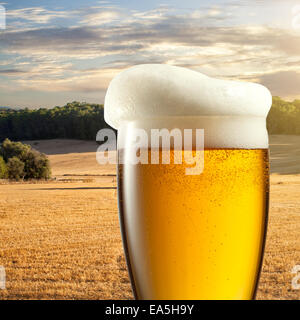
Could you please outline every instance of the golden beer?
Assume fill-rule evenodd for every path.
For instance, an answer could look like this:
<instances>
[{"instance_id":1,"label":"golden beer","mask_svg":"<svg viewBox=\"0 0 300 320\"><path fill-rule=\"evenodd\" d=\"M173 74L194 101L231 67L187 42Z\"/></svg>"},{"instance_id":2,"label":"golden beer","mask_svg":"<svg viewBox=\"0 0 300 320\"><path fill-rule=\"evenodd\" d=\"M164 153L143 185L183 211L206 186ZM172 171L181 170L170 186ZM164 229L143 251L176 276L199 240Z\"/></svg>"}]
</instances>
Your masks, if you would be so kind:
<instances>
[{"instance_id":1,"label":"golden beer","mask_svg":"<svg viewBox=\"0 0 300 320\"><path fill-rule=\"evenodd\" d=\"M198 175L186 175L187 164L173 164L175 150L171 150L171 164L125 164L118 164L118 182L120 218L125 251L135 297L139 299L250 299L254 297L261 267L267 221L269 185L268 149L209 149L205 148L204 153L204 171ZM119 150L120 155L124 150Z\"/></svg>"},{"instance_id":2,"label":"golden beer","mask_svg":"<svg viewBox=\"0 0 300 320\"><path fill-rule=\"evenodd\" d=\"M266 119L272 103L272 94L261 84L212 78L195 71L170 65L146 64L132 67L121 72L111 81L105 97L104 115L106 122L118 131L118 193L121 228L128 268L135 297L139 299L254 299L262 262L267 223L269 188L268 132L266 126ZM170 163L165 155L166 151L170 152Z\"/></svg>"}]
</instances>

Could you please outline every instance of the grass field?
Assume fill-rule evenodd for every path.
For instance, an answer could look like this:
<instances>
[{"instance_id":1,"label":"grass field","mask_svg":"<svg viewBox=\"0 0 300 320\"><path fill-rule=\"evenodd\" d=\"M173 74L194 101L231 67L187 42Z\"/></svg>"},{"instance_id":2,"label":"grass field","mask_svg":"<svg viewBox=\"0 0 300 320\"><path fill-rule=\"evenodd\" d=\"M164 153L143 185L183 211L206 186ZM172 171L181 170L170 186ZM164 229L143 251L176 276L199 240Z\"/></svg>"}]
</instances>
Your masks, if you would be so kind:
<instances>
[{"instance_id":1,"label":"grass field","mask_svg":"<svg viewBox=\"0 0 300 320\"><path fill-rule=\"evenodd\" d=\"M0 265L5 267L7 276L6 289L0 291L0 299L132 299L132 295L124 259L118 220L115 166L99 166L95 159L96 145L92 142L64 140L30 142L33 146L49 155L56 181L44 183L0 183ZM270 219L263 268L257 299L300 299L300 290L293 290L290 283L294 275L290 272L293 266L300 263L300 137L290 136L271 136L271 156L272 162Z\"/></svg>"}]
</instances>

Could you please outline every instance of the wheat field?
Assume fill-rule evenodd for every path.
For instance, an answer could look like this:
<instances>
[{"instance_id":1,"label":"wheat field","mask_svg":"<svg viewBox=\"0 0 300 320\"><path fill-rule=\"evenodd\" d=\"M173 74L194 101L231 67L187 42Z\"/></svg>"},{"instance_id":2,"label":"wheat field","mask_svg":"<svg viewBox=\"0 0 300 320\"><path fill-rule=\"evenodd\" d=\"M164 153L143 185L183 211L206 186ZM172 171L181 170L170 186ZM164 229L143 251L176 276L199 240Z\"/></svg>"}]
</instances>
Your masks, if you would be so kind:
<instances>
[{"instance_id":1,"label":"wheat field","mask_svg":"<svg viewBox=\"0 0 300 320\"><path fill-rule=\"evenodd\" d=\"M118 218L115 166L98 166L95 157L96 145L92 142L70 140L30 141L29 143L39 150L49 155L55 180L48 182L9 183L0 181L0 266L5 266L6 276L6 290L0 290L0 299L133 299L123 254ZM292 136L271 136L271 193L269 225L262 273L257 294L257 299L300 299L300 290L292 289L291 280L295 275L290 272L300 261L300 137Z\"/></svg>"}]
</instances>

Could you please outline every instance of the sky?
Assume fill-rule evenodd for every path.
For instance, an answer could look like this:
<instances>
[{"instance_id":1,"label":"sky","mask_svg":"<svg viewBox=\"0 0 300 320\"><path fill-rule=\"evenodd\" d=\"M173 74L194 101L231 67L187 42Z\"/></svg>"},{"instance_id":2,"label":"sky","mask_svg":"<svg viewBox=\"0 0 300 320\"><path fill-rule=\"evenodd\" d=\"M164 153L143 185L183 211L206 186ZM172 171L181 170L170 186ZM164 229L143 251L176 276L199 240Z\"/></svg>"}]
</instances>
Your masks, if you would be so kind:
<instances>
[{"instance_id":1,"label":"sky","mask_svg":"<svg viewBox=\"0 0 300 320\"><path fill-rule=\"evenodd\" d=\"M106 90L112 78L121 71L134 65L144 63L161 63L186 67L217 78L257 82L267 86L273 94L288 100L300 98L300 0L214 0L208 1L180 0L126 0L97 1L93 0L60 1L56 0L41 1L37 0L0 0L0 106L39 108L37 107L52 107L76 100L94 103L103 103ZM4 8L6 13L6 29L1 29L1 14L3 22Z\"/></svg>"}]
</instances>

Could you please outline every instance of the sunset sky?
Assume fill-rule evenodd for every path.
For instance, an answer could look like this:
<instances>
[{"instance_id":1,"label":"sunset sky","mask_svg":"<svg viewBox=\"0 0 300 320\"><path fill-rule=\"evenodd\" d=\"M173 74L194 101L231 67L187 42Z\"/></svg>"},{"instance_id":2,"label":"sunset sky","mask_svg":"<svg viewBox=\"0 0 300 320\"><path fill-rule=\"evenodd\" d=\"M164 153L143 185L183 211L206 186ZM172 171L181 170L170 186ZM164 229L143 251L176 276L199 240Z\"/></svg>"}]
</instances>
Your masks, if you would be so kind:
<instances>
[{"instance_id":1,"label":"sunset sky","mask_svg":"<svg viewBox=\"0 0 300 320\"><path fill-rule=\"evenodd\" d=\"M163 63L191 68L209 75L221 78L255 81L266 85L274 95L278 95L289 100L300 98L300 0L245 0L241 1L229 0L196 1L192 0L153 0L101 1L87 0L69 1L8 0L0 3L6 10L6 30L0 30L0 106L23 107L52 107L76 100L103 104L106 89L112 77L122 70L134 65L144 63Z\"/></svg>"}]
</instances>

